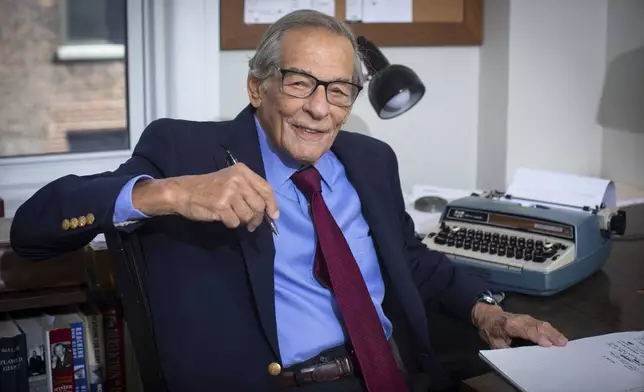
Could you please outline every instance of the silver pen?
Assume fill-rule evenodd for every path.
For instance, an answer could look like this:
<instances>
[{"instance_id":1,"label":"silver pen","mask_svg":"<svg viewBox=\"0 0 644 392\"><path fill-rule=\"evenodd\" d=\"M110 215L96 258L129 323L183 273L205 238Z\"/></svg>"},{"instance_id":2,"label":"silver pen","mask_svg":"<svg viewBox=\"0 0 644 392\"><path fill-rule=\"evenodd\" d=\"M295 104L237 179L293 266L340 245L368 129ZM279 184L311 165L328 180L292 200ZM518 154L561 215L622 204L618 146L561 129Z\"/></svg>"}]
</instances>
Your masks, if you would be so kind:
<instances>
[{"instance_id":1,"label":"silver pen","mask_svg":"<svg viewBox=\"0 0 644 392\"><path fill-rule=\"evenodd\" d=\"M271 230L275 235L279 237L279 232L277 227L275 223L272 218L269 217L265 211L264 214L263 218L264 222L268 224ZM232 154L228 149L224 148L226 152L231 165L237 164L239 162L238 161Z\"/></svg>"}]
</instances>

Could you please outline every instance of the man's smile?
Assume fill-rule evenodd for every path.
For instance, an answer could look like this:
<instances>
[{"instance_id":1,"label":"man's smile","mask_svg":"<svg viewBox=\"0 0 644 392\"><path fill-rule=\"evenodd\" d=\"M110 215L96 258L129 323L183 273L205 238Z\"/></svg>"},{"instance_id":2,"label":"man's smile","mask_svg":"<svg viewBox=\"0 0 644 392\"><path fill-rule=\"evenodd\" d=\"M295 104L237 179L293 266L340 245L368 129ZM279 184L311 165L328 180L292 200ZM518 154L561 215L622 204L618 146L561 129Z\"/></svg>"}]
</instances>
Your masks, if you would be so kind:
<instances>
[{"instance_id":1,"label":"man's smile","mask_svg":"<svg viewBox=\"0 0 644 392\"><path fill-rule=\"evenodd\" d=\"M317 141L323 139L328 132L312 128L290 124L291 129L293 129L297 135L305 140L313 141Z\"/></svg>"}]
</instances>

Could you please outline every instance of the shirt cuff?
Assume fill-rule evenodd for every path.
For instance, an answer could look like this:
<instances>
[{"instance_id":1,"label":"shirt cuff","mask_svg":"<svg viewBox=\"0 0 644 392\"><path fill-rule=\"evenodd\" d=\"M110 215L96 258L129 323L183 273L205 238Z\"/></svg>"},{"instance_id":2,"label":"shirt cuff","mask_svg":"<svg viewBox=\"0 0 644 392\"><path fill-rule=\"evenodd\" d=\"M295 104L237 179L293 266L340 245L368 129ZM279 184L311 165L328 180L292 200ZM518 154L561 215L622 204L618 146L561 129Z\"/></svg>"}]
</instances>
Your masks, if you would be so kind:
<instances>
[{"instance_id":1,"label":"shirt cuff","mask_svg":"<svg viewBox=\"0 0 644 392\"><path fill-rule=\"evenodd\" d=\"M132 201L132 192L135 185L139 180L148 179L152 179L152 177L147 175L141 175L131 179L131 180L127 182L120 192L115 203L113 222L115 224L126 224L132 221L149 218L149 217L133 206Z\"/></svg>"}]
</instances>

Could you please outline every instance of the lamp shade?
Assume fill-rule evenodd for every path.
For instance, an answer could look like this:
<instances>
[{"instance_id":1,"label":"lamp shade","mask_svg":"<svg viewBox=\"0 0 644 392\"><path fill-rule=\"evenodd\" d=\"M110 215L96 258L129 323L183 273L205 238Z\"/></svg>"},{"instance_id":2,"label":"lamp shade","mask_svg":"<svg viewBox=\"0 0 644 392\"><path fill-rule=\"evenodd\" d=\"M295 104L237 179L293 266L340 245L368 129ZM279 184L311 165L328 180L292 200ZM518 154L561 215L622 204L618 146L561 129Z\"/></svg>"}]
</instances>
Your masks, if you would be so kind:
<instances>
[{"instance_id":1,"label":"lamp shade","mask_svg":"<svg viewBox=\"0 0 644 392\"><path fill-rule=\"evenodd\" d=\"M370 78L368 92L370 103L380 118L389 119L401 115L416 105L425 93L425 87L416 73L408 67L401 65L391 65L379 49L371 42L361 35L357 40L365 58L367 71Z\"/></svg>"}]
</instances>

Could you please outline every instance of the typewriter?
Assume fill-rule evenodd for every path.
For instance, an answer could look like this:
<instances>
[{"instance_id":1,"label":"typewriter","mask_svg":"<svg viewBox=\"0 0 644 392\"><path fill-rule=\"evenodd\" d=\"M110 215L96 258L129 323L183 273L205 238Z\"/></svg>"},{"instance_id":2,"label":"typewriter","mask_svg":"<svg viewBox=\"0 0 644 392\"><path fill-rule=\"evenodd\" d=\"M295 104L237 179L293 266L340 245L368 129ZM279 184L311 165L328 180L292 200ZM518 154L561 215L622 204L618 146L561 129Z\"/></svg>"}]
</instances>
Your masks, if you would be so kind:
<instances>
[{"instance_id":1,"label":"typewriter","mask_svg":"<svg viewBox=\"0 0 644 392\"><path fill-rule=\"evenodd\" d=\"M422 241L428 248L445 253L455 262L466 266L473 272L481 276L499 290L541 296L552 295L580 282L602 267L610 254L613 236L624 234L626 223L626 213L615 208L561 208L539 205L526 206L514 202L511 197L494 192L485 192L451 201L445 206L438 224Z\"/></svg>"}]
</instances>

